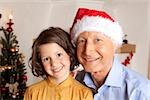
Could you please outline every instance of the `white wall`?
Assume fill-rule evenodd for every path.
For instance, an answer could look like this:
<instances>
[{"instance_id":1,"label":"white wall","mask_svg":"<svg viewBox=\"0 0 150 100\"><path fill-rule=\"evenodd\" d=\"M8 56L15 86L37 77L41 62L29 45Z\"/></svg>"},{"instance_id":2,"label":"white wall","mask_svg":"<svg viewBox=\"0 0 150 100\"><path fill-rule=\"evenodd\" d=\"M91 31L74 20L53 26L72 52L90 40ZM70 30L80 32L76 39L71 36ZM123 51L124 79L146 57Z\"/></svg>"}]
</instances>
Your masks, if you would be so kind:
<instances>
[{"instance_id":1,"label":"white wall","mask_svg":"<svg viewBox=\"0 0 150 100\"><path fill-rule=\"evenodd\" d=\"M14 17L13 22L15 23L14 26L14 32L17 36L17 38L19 42L20 48L20 52L21 52L26 56L25 61L27 69L28 75L28 85L32 84L37 81L39 80L32 75L31 71L28 67L27 63L29 58L31 54L31 47L33 40L41 31L49 26L58 26L63 28L68 31L71 26L74 17L78 7L86 7L95 9L99 9L106 10L117 19L118 19L121 25L123 26L124 32L128 34L127 40L128 38L129 42L129 43L133 43L136 44L136 52L133 57L131 64L131 68L142 74L146 77L148 76L148 54L150 54L148 50L149 50L150 38L148 38L149 36L150 30L148 30L148 15L147 17L148 9L148 5L146 1L140 2L109 2L109 0L106 2L101 1L97 0L44 0L32 0L28 1L24 0L13 0L15 1L9 0L1 0L0 3L0 13L3 13L2 18L0 21L0 25L3 25L7 22L8 18L6 17L10 13L12 13Z\"/></svg>"},{"instance_id":2,"label":"white wall","mask_svg":"<svg viewBox=\"0 0 150 100\"><path fill-rule=\"evenodd\" d=\"M103 2L96 0L85 0L87 1L81 0L53 0L52 3L51 13L50 20L50 25L55 26L59 26L63 28L67 31L69 31L69 29L71 26L73 22L74 18L76 12L79 7L86 7L96 9L101 9L103 4Z\"/></svg>"},{"instance_id":3,"label":"white wall","mask_svg":"<svg viewBox=\"0 0 150 100\"><path fill-rule=\"evenodd\" d=\"M148 3L146 2L133 2L131 3L127 2L121 3L123 2L118 2L120 3L117 3L115 12L116 17L119 18L120 22L123 27L125 34L129 35L127 37L127 38L129 41L129 43L136 44L136 52L133 57L131 67L133 69L140 73L145 75L146 77L148 74L148 60L144 60L144 59L148 59L149 46L147 45L149 44L148 37L148 15Z\"/></svg>"},{"instance_id":4,"label":"white wall","mask_svg":"<svg viewBox=\"0 0 150 100\"><path fill-rule=\"evenodd\" d=\"M148 38L149 43L148 41L149 45L148 48L149 46L149 55L148 53L149 57L148 62L149 70L148 68L149 73L148 77L149 75L149 80L150 78L150 0L149 1L148 6L149 4L148 9L148 36L149 40Z\"/></svg>"}]
</instances>

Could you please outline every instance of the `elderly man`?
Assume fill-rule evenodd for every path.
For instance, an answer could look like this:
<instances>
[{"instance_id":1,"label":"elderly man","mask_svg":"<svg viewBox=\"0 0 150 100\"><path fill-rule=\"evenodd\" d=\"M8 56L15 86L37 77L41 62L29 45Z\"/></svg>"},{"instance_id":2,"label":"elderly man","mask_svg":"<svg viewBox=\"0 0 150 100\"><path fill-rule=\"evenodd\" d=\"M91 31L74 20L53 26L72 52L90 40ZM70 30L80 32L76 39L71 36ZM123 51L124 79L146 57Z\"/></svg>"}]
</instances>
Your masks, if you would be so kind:
<instances>
[{"instance_id":1,"label":"elderly man","mask_svg":"<svg viewBox=\"0 0 150 100\"><path fill-rule=\"evenodd\" d=\"M92 10L84 8L80 8L77 13L73 24L71 30L71 37L72 41L76 47L77 49L77 56L79 61L84 68L85 72L80 74L79 72L79 74L80 78L79 78L82 83L92 89L94 96L94 100L150 100L150 81L147 79L141 76L137 73L131 70L120 63L115 56L116 49L122 45L122 39L124 35L121 26L109 15L105 12L101 11Z\"/></svg>"}]
</instances>

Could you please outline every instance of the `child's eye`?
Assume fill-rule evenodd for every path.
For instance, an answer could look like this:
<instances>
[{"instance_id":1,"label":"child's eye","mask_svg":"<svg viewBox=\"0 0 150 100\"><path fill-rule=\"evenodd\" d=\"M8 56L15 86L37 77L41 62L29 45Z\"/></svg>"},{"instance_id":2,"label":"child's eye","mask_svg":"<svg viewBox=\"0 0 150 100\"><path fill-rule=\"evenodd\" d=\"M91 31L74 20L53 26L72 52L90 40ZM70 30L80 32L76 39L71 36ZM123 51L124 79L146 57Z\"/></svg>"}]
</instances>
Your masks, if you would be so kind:
<instances>
[{"instance_id":1,"label":"child's eye","mask_svg":"<svg viewBox=\"0 0 150 100\"><path fill-rule=\"evenodd\" d=\"M57 53L57 57L62 57L63 54L61 53Z\"/></svg>"},{"instance_id":2,"label":"child's eye","mask_svg":"<svg viewBox=\"0 0 150 100\"><path fill-rule=\"evenodd\" d=\"M42 62L46 62L50 60L50 58L48 57L44 57L43 59L42 57Z\"/></svg>"}]
</instances>

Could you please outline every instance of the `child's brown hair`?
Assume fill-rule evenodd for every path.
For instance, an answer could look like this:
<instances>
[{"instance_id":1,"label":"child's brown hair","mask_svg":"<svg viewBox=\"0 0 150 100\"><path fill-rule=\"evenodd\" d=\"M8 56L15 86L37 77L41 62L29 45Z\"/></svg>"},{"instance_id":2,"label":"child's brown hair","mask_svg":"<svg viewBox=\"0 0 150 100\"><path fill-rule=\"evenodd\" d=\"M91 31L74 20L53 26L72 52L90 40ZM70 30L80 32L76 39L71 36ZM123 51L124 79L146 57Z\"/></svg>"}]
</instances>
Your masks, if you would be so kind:
<instances>
[{"instance_id":1,"label":"child's brown hair","mask_svg":"<svg viewBox=\"0 0 150 100\"><path fill-rule=\"evenodd\" d=\"M37 37L32 46L32 55L29 60L29 63L32 70L33 75L38 76L36 77L43 76L41 77L46 78L47 74L45 71L43 66L41 60L39 52L39 46L44 44L51 43L56 43L63 48L70 57L71 64L70 68L71 72L74 68L74 66L78 65L78 63L76 55L75 49L71 42L70 37L70 36L67 32L62 29L58 27L51 27L41 32L39 36ZM51 49L53 49L52 47Z\"/></svg>"}]
</instances>

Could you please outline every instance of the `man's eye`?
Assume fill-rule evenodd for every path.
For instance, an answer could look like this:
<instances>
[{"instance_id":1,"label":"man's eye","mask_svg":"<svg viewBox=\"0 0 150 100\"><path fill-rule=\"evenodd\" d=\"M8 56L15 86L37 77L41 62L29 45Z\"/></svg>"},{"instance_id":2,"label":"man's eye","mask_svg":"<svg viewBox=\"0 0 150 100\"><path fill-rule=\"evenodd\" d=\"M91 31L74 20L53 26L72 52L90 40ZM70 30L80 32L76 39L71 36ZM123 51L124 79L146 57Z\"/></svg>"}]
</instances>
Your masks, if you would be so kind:
<instances>
[{"instance_id":1,"label":"man's eye","mask_svg":"<svg viewBox=\"0 0 150 100\"><path fill-rule=\"evenodd\" d=\"M98 38L95 40L98 42L101 40Z\"/></svg>"},{"instance_id":2,"label":"man's eye","mask_svg":"<svg viewBox=\"0 0 150 100\"><path fill-rule=\"evenodd\" d=\"M80 39L76 42L78 43L76 44L85 43L85 40L83 39Z\"/></svg>"},{"instance_id":3,"label":"man's eye","mask_svg":"<svg viewBox=\"0 0 150 100\"><path fill-rule=\"evenodd\" d=\"M95 38L97 39L94 41L98 42L103 41L99 38Z\"/></svg>"},{"instance_id":4,"label":"man's eye","mask_svg":"<svg viewBox=\"0 0 150 100\"><path fill-rule=\"evenodd\" d=\"M85 42L85 40L80 40L80 42Z\"/></svg>"}]
</instances>

